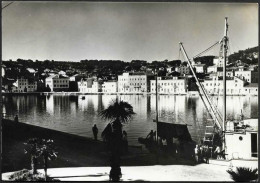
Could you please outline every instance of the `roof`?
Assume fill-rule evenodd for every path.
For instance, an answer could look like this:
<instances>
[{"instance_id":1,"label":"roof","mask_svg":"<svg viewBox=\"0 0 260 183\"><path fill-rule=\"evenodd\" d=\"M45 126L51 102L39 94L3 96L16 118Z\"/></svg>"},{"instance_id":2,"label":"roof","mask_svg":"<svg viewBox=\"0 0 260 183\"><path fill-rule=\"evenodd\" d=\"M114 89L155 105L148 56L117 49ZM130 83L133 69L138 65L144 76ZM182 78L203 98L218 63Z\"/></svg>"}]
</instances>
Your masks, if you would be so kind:
<instances>
[{"instance_id":1,"label":"roof","mask_svg":"<svg viewBox=\"0 0 260 183\"><path fill-rule=\"evenodd\" d=\"M194 67L199 66L197 67L205 66L205 64L195 64L193 65Z\"/></svg>"},{"instance_id":2,"label":"roof","mask_svg":"<svg viewBox=\"0 0 260 183\"><path fill-rule=\"evenodd\" d=\"M244 87L249 88L249 87L252 88L250 87L254 88L258 87L258 83L249 83L249 84L244 86Z\"/></svg>"},{"instance_id":3,"label":"roof","mask_svg":"<svg viewBox=\"0 0 260 183\"><path fill-rule=\"evenodd\" d=\"M58 75L52 75L46 78L47 79L56 78L54 79L61 78L70 78L68 76L64 75L60 75L56 74Z\"/></svg>"}]
</instances>

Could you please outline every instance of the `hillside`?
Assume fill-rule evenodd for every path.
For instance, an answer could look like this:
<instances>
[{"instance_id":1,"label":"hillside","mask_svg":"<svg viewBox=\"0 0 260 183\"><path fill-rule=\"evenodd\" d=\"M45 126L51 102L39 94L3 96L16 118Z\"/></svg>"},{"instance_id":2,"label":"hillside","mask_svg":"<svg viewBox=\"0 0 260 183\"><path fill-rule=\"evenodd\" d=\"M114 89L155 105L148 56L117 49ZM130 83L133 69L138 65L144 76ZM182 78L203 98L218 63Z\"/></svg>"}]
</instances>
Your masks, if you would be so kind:
<instances>
[{"instance_id":1,"label":"hillside","mask_svg":"<svg viewBox=\"0 0 260 183\"><path fill-rule=\"evenodd\" d=\"M258 46L255 47L246 49L247 50L239 50L239 51L234 53L229 56L229 62L235 64L236 62L240 60L242 62L246 64L252 65L253 64L258 64L258 58L259 54L258 50Z\"/></svg>"}]
</instances>

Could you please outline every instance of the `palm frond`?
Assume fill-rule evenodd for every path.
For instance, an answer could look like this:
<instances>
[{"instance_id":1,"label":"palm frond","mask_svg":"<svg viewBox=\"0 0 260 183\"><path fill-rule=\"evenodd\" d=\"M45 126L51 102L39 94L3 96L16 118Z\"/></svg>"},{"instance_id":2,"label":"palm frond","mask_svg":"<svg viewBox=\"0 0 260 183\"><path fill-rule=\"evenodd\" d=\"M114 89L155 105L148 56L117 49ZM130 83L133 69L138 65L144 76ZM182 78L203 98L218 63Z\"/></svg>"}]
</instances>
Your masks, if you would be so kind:
<instances>
[{"instance_id":1,"label":"palm frond","mask_svg":"<svg viewBox=\"0 0 260 183\"><path fill-rule=\"evenodd\" d=\"M113 100L108 107L108 108L100 112L100 114L99 114L102 118L102 119L114 121L114 120L118 120L122 123L124 123L130 121L132 117L135 113L133 111L133 107L128 103L124 101Z\"/></svg>"}]
</instances>

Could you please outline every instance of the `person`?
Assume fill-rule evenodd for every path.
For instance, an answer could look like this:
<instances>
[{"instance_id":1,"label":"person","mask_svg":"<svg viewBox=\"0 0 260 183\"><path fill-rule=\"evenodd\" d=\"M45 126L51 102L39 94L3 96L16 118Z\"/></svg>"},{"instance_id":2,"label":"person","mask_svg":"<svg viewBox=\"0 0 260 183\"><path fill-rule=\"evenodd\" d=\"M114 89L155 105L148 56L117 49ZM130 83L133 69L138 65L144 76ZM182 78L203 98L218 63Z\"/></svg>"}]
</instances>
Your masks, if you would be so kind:
<instances>
[{"instance_id":1,"label":"person","mask_svg":"<svg viewBox=\"0 0 260 183\"><path fill-rule=\"evenodd\" d=\"M206 145L204 149L204 153L205 163L209 164L210 151L208 145Z\"/></svg>"},{"instance_id":2,"label":"person","mask_svg":"<svg viewBox=\"0 0 260 183\"><path fill-rule=\"evenodd\" d=\"M123 142L123 145L125 152L128 152L128 142L127 137L127 133L124 129L122 138Z\"/></svg>"},{"instance_id":3,"label":"person","mask_svg":"<svg viewBox=\"0 0 260 183\"><path fill-rule=\"evenodd\" d=\"M14 119L15 122L18 122L18 115L16 115Z\"/></svg>"},{"instance_id":4,"label":"person","mask_svg":"<svg viewBox=\"0 0 260 183\"><path fill-rule=\"evenodd\" d=\"M97 140L98 129L95 123L94 126L92 128L93 133L95 141L96 140Z\"/></svg>"},{"instance_id":5,"label":"person","mask_svg":"<svg viewBox=\"0 0 260 183\"><path fill-rule=\"evenodd\" d=\"M196 163L199 163L199 152L200 150L198 144L197 144L194 150L195 152L195 157Z\"/></svg>"},{"instance_id":6,"label":"person","mask_svg":"<svg viewBox=\"0 0 260 183\"><path fill-rule=\"evenodd\" d=\"M214 152L217 156L217 159L222 159L221 154L221 147L219 146L217 146Z\"/></svg>"},{"instance_id":7,"label":"person","mask_svg":"<svg viewBox=\"0 0 260 183\"><path fill-rule=\"evenodd\" d=\"M149 139L152 143L154 139L154 133L152 129L148 135L147 135L146 139Z\"/></svg>"},{"instance_id":8,"label":"person","mask_svg":"<svg viewBox=\"0 0 260 183\"><path fill-rule=\"evenodd\" d=\"M167 152L167 141L164 137L162 140L162 142L163 150L166 155Z\"/></svg>"}]
</instances>

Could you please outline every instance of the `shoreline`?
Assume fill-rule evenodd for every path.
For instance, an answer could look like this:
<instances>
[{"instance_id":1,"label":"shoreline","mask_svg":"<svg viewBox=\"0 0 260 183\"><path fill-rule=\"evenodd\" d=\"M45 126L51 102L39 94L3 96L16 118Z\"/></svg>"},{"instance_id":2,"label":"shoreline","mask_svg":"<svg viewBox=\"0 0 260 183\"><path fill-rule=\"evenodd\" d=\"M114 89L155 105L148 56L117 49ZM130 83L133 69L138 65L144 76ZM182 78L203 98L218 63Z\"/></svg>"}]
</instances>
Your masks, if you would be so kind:
<instances>
[{"instance_id":1,"label":"shoreline","mask_svg":"<svg viewBox=\"0 0 260 183\"><path fill-rule=\"evenodd\" d=\"M101 141L96 141L90 138L75 135L50 129L39 127L24 123L16 122L11 120L3 119L2 122L2 173L25 169L30 169L30 157L28 154L24 154L24 143L27 139L37 137L37 138L52 139L57 147L58 157L55 161L49 161L49 168L74 167L92 167L109 166L109 155L106 150L105 144ZM194 165L194 161L173 157L161 157L159 162L156 161L156 155L148 152L145 148L141 148L133 146L129 146L129 152L121 157L122 162L122 166L144 166L160 164L163 165ZM43 168L42 162L40 163L38 168Z\"/></svg>"},{"instance_id":2,"label":"shoreline","mask_svg":"<svg viewBox=\"0 0 260 183\"><path fill-rule=\"evenodd\" d=\"M77 92L13 92L15 93L7 92L2 92L2 96L8 96L12 95L17 96L35 95L42 96L56 95L63 96L71 96L90 95L145 95L143 96L152 95L157 95L154 93L149 92L135 93L126 93L118 92L114 93L100 92L91 93ZM199 93L195 91L189 91L185 93L158 93L158 95L162 95L177 96L199 96ZM232 94L227 94L227 96L259 96L255 94L247 94L249 95L242 94L238 94L230 95ZM210 94L210 96L224 96L220 94L221 95ZM201 94L202 96L204 95L202 94Z\"/></svg>"}]
</instances>

